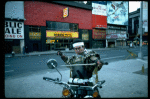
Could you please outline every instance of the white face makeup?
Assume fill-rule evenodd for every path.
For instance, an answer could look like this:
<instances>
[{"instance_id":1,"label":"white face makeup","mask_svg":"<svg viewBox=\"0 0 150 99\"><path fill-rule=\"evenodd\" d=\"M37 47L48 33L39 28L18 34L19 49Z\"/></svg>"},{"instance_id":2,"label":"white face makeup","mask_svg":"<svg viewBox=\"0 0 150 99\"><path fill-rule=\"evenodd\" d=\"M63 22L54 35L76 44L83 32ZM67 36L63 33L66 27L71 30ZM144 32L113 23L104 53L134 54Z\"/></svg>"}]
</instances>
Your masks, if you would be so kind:
<instances>
[{"instance_id":1,"label":"white face makeup","mask_svg":"<svg viewBox=\"0 0 150 99\"><path fill-rule=\"evenodd\" d=\"M73 45L74 51L75 49L76 54L82 54L84 51L84 42L76 42L78 43L74 43Z\"/></svg>"},{"instance_id":2,"label":"white face makeup","mask_svg":"<svg viewBox=\"0 0 150 99\"><path fill-rule=\"evenodd\" d=\"M77 46L79 47L75 47L74 49L77 55L78 54L82 54L84 51L84 46Z\"/></svg>"}]
</instances>

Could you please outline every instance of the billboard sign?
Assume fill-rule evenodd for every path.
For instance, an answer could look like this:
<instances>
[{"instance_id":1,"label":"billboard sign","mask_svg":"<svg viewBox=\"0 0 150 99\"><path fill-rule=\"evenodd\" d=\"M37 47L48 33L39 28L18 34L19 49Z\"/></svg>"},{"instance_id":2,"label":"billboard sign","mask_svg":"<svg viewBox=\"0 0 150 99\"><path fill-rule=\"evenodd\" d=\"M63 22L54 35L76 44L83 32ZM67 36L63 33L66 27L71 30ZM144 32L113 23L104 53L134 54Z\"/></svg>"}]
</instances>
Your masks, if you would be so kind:
<instances>
[{"instance_id":1,"label":"billboard sign","mask_svg":"<svg viewBox=\"0 0 150 99\"><path fill-rule=\"evenodd\" d=\"M127 39L127 35L125 34L108 34L110 35L106 35L106 39Z\"/></svg>"},{"instance_id":2,"label":"billboard sign","mask_svg":"<svg viewBox=\"0 0 150 99\"><path fill-rule=\"evenodd\" d=\"M92 3L93 11L92 9L92 14L99 15L107 16L106 9L106 5L97 3Z\"/></svg>"},{"instance_id":3,"label":"billboard sign","mask_svg":"<svg viewBox=\"0 0 150 99\"><path fill-rule=\"evenodd\" d=\"M92 13L92 27L95 28L107 28L107 8L106 10L107 6L106 3L108 2L105 1L92 1L92 8L93 6Z\"/></svg>"},{"instance_id":4,"label":"billboard sign","mask_svg":"<svg viewBox=\"0 0 150 99\"><path fill-rule=\"evenodd\" d=\"M24 39L24 22L12 21L5 21L5 39Z\"/></svg>"},{"instance_id":5,"label":"billboard sign","mask_svg":"<svg viewBox=\"0 0 150 99\"><path fill-rule=\"evenodd\" d=\"M130 1L107 1L107 23L110 24L124 25L128 25L128 2Z\"/></svg>"}]
</instances>

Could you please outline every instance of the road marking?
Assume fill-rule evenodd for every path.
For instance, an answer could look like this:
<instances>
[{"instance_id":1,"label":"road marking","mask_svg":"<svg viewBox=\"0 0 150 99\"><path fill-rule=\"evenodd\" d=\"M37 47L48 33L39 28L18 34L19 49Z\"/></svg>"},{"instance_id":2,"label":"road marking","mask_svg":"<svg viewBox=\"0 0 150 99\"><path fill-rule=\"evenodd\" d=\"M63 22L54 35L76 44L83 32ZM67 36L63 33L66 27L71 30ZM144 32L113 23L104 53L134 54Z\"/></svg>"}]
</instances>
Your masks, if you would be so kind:
<instances>
[{"instance_id":1,"label":"road marking","mask_svg":"<svg viewBox=\"0 0 150 99\"><path fill-rule=\"evenodd\" d=\"M4 65L7 66L11 66L9 65Z\"/></svg>"},{"instance_id":2,"label":"road marking","mask_svg":"<svg viewBox=\"0 0 150 99\"><path fill-rule=\"evenodd\" d=\"M99 55L102 56L107 56L105 55Z\"/></svg>"},{"instance_id":3,"label":"road marking","mask_svg":"<svg viewBox=\"0 0 150 99\"><path fill-rule=\"evenodd\" d=\"M4 71L7 72L14 72L14 70L10 70L8 71Z\"/></svg>"},{"instance_id":4,"label":"road marking","mask_svg":"<svg viewBox=\"0 0 150 99\"><path fill-rule=\"evenodd\" d=\"M106 59L110 59L115 58L124 57L125 55L121 56L119 56L106 58L102 58L105 60Z\"/></svg>"},{"instance_id":5,"label":"road marking","mask_svg":"<svg viewBox=\"0 0 150 99\"><path fill-rule=\"evenodd\" d=\"M136 59L145 63L149 63L148 62L141 59Z\"/></svg>"},{"instance_id":6,"label":"road marking","mask_svg":"<svg viewBox=\"0 0 150 99\"><path fill-rule=\"evenodd\" d=\"M136 51L140 52L140 50L137 50L134 52L138 52ZM147 50L141 50L142 51L149 51Z\"/></svg>"}]
</instances>

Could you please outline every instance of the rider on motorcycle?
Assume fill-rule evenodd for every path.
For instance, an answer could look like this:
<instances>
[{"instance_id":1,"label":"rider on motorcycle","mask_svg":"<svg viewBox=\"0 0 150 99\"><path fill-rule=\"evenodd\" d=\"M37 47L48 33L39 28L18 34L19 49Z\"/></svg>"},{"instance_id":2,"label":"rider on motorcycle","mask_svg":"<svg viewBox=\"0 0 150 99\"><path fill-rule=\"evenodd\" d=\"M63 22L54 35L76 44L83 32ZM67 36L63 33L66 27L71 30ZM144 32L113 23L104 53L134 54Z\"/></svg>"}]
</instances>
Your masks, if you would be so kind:
<instances>
[{"instance_id":1,"label":"rider on motorcycle","mask_svg":"<svg viewBox=\"0 0 150 99\"><path fill-rule=\"evenodd\" d=\"M98 81L98 72L102 67L102 65L100 61L100 55L93 51L87 51L84 45L84 42L80 39L75 39L73 43L73 47L75 51L76 55L74 55L70 57L63 55L64 54L60 51L57 52L57 55L60 55L62 60L68 65L71 64L86 64L97 63L93 66L91 65L85 66L72 66L68 67L70 68L70 77L69 82L74 82L73 79L74 81L77 77L79 82L80 79L83 79L92 80L92 85L97 83ZM88 85L91 85L91 83L88 83ZM95 83L94 81L95 79Z\"/></svg>"}]
</instances>

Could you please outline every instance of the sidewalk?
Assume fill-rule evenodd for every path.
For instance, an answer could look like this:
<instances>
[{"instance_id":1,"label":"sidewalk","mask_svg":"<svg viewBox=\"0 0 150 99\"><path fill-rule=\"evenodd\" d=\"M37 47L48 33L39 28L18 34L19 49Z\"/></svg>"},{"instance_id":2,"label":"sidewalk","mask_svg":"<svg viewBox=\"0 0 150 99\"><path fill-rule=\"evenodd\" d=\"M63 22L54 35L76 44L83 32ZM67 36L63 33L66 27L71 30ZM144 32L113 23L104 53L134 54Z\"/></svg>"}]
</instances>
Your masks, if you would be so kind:
<instances>
[{"instance_id":1,"label":"sidewalk","mask_svg":"<svg viewBox=\"0 0 150 99\"><path fill-rule=\"evenodd\" d=\"M98 72L99 76L99 80L105 80L107 81L103 84L103 88L98 90L100 93L102 98L111 98L115 97L120 98L125 97L148 97L148 60L134 59L130 59L128 60L124 60L113 62L108 65L103 66L101 70ZM43 77L59 78L60 76L58 72L54 69L46 69L48 70L41 71L34 74L22 77L16 78L11 78L5 79L5 97L10 98L22 98L20 97L29 98L38 98L36 97L42 98L46 98L61 97L62 91L62 87L59 85L43 80ZM62 74L62 81L67 82L69 78L69 69L59 69ZM144 66L144 73L142 73L142 69L141 71L143 64Z\"/></svg>"},{"instance_id":2,"label":"sidewalk","mask_svg":"<svg viewBox=\"0 0 150 99\"><path fill-rule=\"evenodd\" d=\"M45 55L50 54L55 54L58 52L53 50L52 51L48 51L36 52L30 52L27 54L15 54L15 56L25 56L38 55L43 55L47 54ZM125 46L123 47L109 48L100 48L86 49L89 50L95 50L93 51L100 50L112 50L125 49L129 49L129 46ZM60 50L64 53L74 53L74 50L64 51L66 50ZM9 57L8 58L13 56L11 55L13 54L5 54L5 57Z\"/></svg>"}]
</instances>

